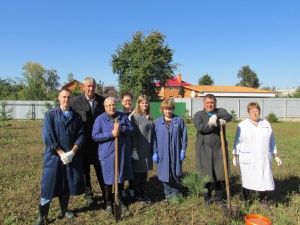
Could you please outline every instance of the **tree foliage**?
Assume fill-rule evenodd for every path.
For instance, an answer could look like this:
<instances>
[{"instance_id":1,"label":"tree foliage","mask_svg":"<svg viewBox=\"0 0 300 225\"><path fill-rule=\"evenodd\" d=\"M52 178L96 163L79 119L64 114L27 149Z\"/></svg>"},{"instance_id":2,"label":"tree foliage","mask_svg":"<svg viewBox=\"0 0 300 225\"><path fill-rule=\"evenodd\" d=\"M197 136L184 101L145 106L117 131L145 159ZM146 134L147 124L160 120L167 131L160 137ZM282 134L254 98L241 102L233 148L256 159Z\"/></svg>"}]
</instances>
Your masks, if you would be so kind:
<instances>
[{"instance_id":1,"label":"tree foliage","mask_svg":"<svg viewBox=\"0 0 300 225\"><path fill-rule=\"evenodd\" d=\"M4 128L5 126L5 122L11 120L12 118L11 114L12 110L10 109L11 110L6 110L6 105L8 104L4 101L2 101L1 104L0 103L2 109L0 111L0 121L2 121L3 125Z\"/></svg>"},{"instance_id":2,"label":"tree foliage","mask_svg":"<svg viewBox=\"0 0 300 225\"><path fill-rule=\"evenodd\" d=\"M300 86L298 87L297 87L296 91L290 96L293 98L300 98Z\"/></svg>"},{"instance_id":3,"label":"tree foliage","mask_svg":"<svg viewBox=\"0 0 300 225\"><path fill-rule=\"evenodd\" d=\"M28 62L21 68L25 71L22 72L23 78L7 79L0 79L0 99L9 100L52 100L57 98L58 89L60 85L59 82L60 77L58 75L55 69L46 70L40 63Z\"/></svg>"},{"instance_id":4,"label":"tree foliage","mask_svg":"<svg viewBox=\"0 0 300 225\"><path fill-rule=\"evenodd\" d=\"M157 100L158 99L156 83L158 80L162 86L166 83L168 79L173 77L173 71L177 69L178 64L172 63L174 51L169 48L168 44L165 43L165 36L158 32L152 32L146 37L143 32L138 32L133 34L131 42L126 41L123 45L119 45L116 51L112 56L111 64L113 69L113 73L118 74L119 92L121 94L125 92L131 92L136 99L141 94L145 94L149 96L152 101Z\"/></svg>"},{"instance_id":5,"label":"tree foliage","mask_svg":"<svg viewBox=\"0 0 300 225\"><path fill-rule=\"evenodd\" d=\"M237 83L237 86L242 86L254 88L258 88L260 85L259 80L256 73L253 70L252 71L248 65L247 66L243 66L239 71L237 75L238 78L241 79L239 83Z\"/></svg>"},{"instance_id":6,"label":"tree foliage","mask_svg":"<svg viewBox=\"0 0 300 225\"><path fill-rule=\"evenodd\" d=\"M19 96L21 100L43 100L47 99L47 92L46 81L44 77L46 71L42 65L38 63L28 62L21 68L24 70L23 75L26 86L23 90L20 91L20 96Z\"/></svg>"},{"instance_id":7,"label":"tree foliage","mask_svg":"<svg viewBox=\"0 0 300 225\"><path fill-rule=\"evenodd\" d=\"M198 80L198 84L201 85L210 85L210 86L214 85L214 81L210 75L208 74L206 74L203 76Z\"/></svg>"}]
</instances>

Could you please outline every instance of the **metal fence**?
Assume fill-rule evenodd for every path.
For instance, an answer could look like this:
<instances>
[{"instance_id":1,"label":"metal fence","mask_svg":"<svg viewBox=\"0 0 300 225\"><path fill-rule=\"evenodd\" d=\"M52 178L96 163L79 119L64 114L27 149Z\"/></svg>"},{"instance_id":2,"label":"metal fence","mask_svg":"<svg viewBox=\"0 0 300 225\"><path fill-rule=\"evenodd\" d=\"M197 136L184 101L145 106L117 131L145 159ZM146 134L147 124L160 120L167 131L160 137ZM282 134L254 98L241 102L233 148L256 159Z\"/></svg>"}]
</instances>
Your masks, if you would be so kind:
<instances>
[{"instance_id":1,"label":"metal fence","mask_svg":"<svg viewBox=\"0 0 300 225\"><path fill-rule=\"evenodd\" d=\"M244 118L248 117L247 108L247 104L254 101L259 103L261 107L261 116L266 118L268 114L273 112L279 118L300 118L300 98L217 98L217 108L225 108L229 112L234 111L238 118ZM15 119L19 120L30 119L44 119L44 114L48 109L46 106L47 103L50 107L54 107L54 102L48 101L5 101L6 103L5 107L5 111L11 110L11 116ZM175 101L177 103L185 103L185 107L188 110L189 116L193 116L197 111L203 110L203 98L176 98ZM176 113L182 117L184 113L182 109ZM159 107L152 107L152 110L158 110ZM155 116L158 112L152 112ZM180 108L184 107L180 104ZM0 102L4 102L1 99ZM158 102L153 104L159 104Z\"/></svg>"},{"instance_id":2,"label":"metal fence","mask_svg":"<svg viewBox=\"0 0 300 225\"><path fill-rule=\"evenodd\" d=\"M261 108L261 116L266 118L268 114L273 113L279 118L300 118L300 98L217 98L217 108L225 108L229 112L234 111L238 118L244 118L248 117L247 108L247 104L250 102L258 102ZM186 102L186 107L189 111L189 115L192 116L198 111L203 110L203 98L183 98L179 99L175 99L176 102Z\"/></svg>"}]
</instances>

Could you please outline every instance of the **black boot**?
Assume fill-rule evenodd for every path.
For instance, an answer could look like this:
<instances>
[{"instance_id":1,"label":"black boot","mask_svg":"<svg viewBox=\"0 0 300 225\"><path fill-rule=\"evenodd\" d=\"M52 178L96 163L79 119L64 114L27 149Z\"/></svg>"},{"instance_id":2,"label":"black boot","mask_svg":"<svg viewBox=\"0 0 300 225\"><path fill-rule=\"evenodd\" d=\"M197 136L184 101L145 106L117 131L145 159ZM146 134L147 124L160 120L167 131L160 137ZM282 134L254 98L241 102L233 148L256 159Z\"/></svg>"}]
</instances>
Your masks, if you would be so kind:
<instances>
[{"instance_id":1,"label":"black boot","mask_svg":"<svg viewBox=\"0 0 300 225\"><path fill-rule=\"evenodd\" d=\"M68 211L68 209L69 197L59 197L59 201L61 209L61 213L60 216L61 220L63 218L71 219L74 218L74 213Z\"/></svg>"},{"instance_id":2,"label":"black boot","mask_svg":"<svg viewBox=\"0 0 300 225\"><path fill-rule=\"evenodd\" d=\"M107 201L106 204L106 213L108 214L112 214L112 201Z\"/></svg>"},{"instance_id":3,"label":"black boot","mask_svg":"<svg viewBox=\"0 0 300 225\"><path fill-rule=\"evenodd\" d=\"M36 225L40 225L45 223L46 222L49 210L50 202L44 205L43 206L39 205L38 212L39 212L38 219L35 224Z\"/></svg>"}]
</instances>

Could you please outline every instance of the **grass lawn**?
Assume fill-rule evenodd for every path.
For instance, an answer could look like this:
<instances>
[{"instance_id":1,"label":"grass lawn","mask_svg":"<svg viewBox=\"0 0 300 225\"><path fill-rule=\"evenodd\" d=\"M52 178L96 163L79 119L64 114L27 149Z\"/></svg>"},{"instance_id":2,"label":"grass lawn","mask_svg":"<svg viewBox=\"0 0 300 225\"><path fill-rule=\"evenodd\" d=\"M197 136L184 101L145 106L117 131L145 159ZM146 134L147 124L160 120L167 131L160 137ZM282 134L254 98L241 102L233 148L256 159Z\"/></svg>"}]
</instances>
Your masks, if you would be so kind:
<instances>
[{"instance_id":1,"label":"grass lawn","mask_svg":"<svg viewBox=\"0 0 300 225\"><path fill-rule=\"evenodd\" d=\"M270 219L274 225L293 224L300 224L300 166L299 162L300 156L300 122L279 122L272 125L276 139L280 157L283 161L283 166L279 167L273 162L273 171L276 187L275 191L270 196L271 211L265 211L255 199L252 204L245 204L239 199L240 181L238 169L231 165L231 188L230 186L232 204L237 205L239 209L237 217L225 214L219 206L213 205L208 208L203 208L203 198L192 196L185 189L182 204L165 203L162 184L157 178L155 170L150 172L148 185L149 191L149 197L154 201L150 206L139 203L132 203L127 199L129 210L122 215L122 220L117 224L170 224L174 225L181 224L195 224L199 225L212 224L245 224L244 219L245 215L253 213L262 215ZM9 126L0 129L0 224L33 224L37 218L37 209L40 199L40 186L43 163L43 156L44 148L41 136L42 121L8 121ZM90 210L85 207L84 195L70 197L69 209L76 211L76 218L71 220L64 219L60 221L57 217L60 210L57 197L52 201L48 218L51 224L115 224L114 217L106 214L101 191L95 179L94 171L92 170L94 192L98 203L97 207ZM183 170L187 174L195 169L195 130L192 124L187 124L189 141L186 159L183 164ZM231 152L233 145L237 123L228 123L227 128L227 139L229 143L229 151Z\"/></svg>"}]
</instances>

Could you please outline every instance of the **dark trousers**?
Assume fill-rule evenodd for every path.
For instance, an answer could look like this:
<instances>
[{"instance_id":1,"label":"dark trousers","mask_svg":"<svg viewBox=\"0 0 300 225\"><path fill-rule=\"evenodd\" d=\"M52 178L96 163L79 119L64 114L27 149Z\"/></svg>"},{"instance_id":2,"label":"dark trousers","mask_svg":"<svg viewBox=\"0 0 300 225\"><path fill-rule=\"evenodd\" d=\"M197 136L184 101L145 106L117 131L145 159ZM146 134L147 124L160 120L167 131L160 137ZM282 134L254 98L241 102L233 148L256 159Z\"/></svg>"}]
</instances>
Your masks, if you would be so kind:
<instances>
[{"instance_id":1,"label":"dark trousers","mask_svg":"<svg viewBox=\"0 0 300 225\"><path fill-rule=\"evenodd\" d=\"M134 173L133 188L136 191L145 191L146 187L147 177L147 173Z\"/></svg>"},{"instance_id":2,"label":"dark trousers","mask_svg":"<svg viewBox=\"0 0 300 225\"><path fill-rule=\"evenodd\" d=\"M218 202L222 200L223 200L223 198L225 187L225 181L215 181L214 183L212 182L208 182L205 186L208 191L205 193L203 193L203 194L205 201L210 201L212 198L212 191L213 185L215 190L214 201Z\"/></svg>"},{"instance_id":3,"label":"dark trousers","mask_svg":"<svg viewBox=\"0 0 300 225\"><path fill-rule=\"evenodd\" d=\"M98 158L96 158L90 163L84 163L83 166L84 173L85 189L85 198L88 199L93 198L93 194L91 182L90 170L91 165L93 165L97 178L99 184L103 195L104 195L105 190L104 186L104 182L103 177L102 170L100 162Z\"/></svg>"},{"instance_id":4,"label":"dark trousers","mask_svg":"<svg viewBox=\"0 0 300 225\"><path fill-rule=\"evenodd\" d=\"M111 204L113 199L112 190L112 185L109 185L105 184L104 187L105 191L104 192L104 201L107 203ZM118 186L118 196L120 200L121 198L121 194L124 188L124 183L119 183Z\"/></svg>"},{"instance_id":5,"label":"dark trousers","mask_svg":"<svg viewBox=\"0 0 300 225\"><path fill-rule=\"evenodd\" d=\"M252 192L254 191L244 188L242 188L242 200L246 201L247 200L248 200L251 193ZM268 191L258 191L260 201L263 202L269 201L268 200Z\"/></svg>"},{"instance_id":6,"label":"dark trousers","mask_svg":"<svg viewBox=\"0 0 300 225\"><path fill-rule=\"evenodd\" d=\"M181 177L177 177L171 174L170 174L169 178L169 182L163 182L164 191L165 197L166 199L170 199L170 198L178 196L181 192L181 184L180 186L181 181Z\"/></svg>"}]
</instances>

